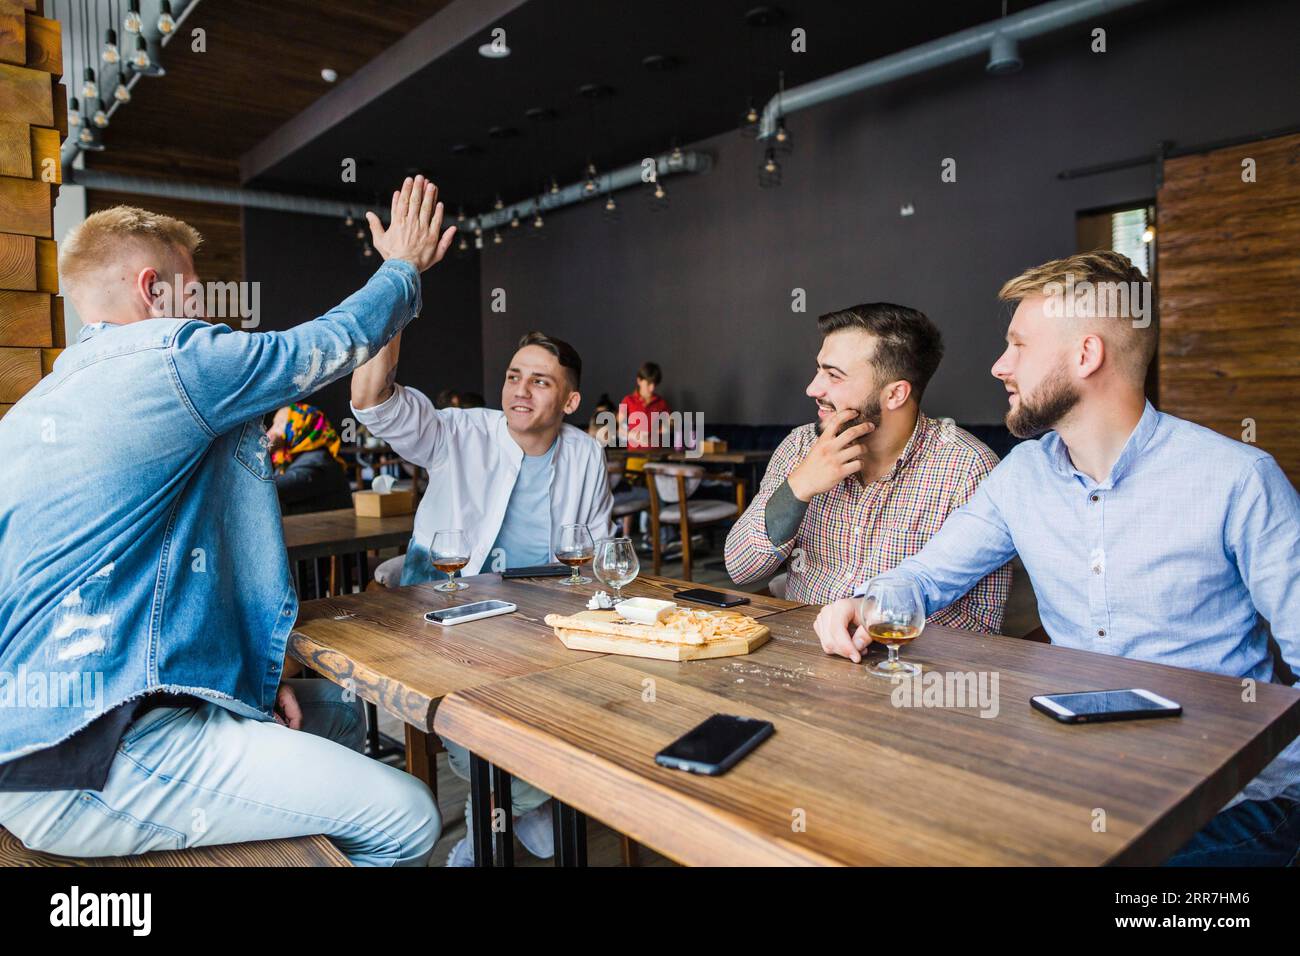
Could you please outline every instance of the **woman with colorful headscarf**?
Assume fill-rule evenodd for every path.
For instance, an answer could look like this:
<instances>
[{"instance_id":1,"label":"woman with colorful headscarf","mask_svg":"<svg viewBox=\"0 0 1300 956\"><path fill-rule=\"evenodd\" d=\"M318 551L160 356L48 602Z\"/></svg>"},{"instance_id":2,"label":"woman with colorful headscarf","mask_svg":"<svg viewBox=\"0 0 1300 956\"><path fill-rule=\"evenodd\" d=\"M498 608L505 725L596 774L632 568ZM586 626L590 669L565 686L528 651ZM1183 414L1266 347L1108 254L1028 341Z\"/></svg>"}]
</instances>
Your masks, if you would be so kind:
<instances>
[{"instance_id":1,"label":"woman with colorful headscarf","mask_svg":"<svg viewBox=\"0 0 1300 956\"><path fill-rule=\"evenodd\" d=\"M319 408L305 403L295 403L277 411L267 432L282 513L291 514L352 507L351 490L344 463L339 455L342 439Z\"/></svg>"}]
</instances>

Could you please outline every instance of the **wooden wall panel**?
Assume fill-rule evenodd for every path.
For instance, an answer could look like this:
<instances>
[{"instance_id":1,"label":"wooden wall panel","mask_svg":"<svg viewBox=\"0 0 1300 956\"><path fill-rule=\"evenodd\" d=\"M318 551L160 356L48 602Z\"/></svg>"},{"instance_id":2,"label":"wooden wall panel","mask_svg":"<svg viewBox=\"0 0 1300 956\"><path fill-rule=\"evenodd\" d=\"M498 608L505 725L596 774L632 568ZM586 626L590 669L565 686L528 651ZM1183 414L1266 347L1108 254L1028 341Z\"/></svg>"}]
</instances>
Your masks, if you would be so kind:
<instances>
[{"instance_id":1,"label":"wooden wall panel","mask_svg":"<svg viewBox=\"0 0 1300 956\"><path fill-rule=\"evenodd\" d=\"M1300 486L1300 331L1300 133L1168 160L1157 202L1157 245L1160 322L1159 391L1161 409L1241 440L1247 419L1254 421L1256 444L1275 457L1296 486ZM1254 159L1254 182L1243 181L1243 160Z\"/></svg>"},{"instance_id":2,"label":"wooden wall panel","mask_svg":"<svg viewBox=\"0 0 1300 956\"><path fill-rule=\"evenodd\" d=\"M38 0L0 0L0 60L12 61L0 64L0 416L6 412L47 373L64 345L63 312L57 293L57 251L53 240L53 208L61 176L58 159L62 135L55 119L67 111L62 88L55 77L62 71L59 23L41 18ZM16 42L21 40L22 54L18 56Z\"/></svg>"}]
</instances>

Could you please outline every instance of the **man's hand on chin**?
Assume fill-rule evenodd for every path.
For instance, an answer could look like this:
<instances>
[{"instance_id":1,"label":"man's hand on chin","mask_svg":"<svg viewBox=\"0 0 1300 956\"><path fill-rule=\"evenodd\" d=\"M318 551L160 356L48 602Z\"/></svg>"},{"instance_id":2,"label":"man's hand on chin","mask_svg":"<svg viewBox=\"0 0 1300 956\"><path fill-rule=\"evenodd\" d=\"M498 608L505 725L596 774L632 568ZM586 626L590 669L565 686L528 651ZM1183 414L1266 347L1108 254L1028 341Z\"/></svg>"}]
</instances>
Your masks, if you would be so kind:
<instances>
[{"instance_id":1,"label":"man's hand on chin","mask_svg":"<svg viewBox=\"0 0 1300 956\"><path fill-rule=\"evenodd\" d=\"M299 703L291 686L283 682L278 689L274 710L274 717L276 722L286 726L293 730L300 730L302 723L302 714Z\"/></svg>"}]
</instances>

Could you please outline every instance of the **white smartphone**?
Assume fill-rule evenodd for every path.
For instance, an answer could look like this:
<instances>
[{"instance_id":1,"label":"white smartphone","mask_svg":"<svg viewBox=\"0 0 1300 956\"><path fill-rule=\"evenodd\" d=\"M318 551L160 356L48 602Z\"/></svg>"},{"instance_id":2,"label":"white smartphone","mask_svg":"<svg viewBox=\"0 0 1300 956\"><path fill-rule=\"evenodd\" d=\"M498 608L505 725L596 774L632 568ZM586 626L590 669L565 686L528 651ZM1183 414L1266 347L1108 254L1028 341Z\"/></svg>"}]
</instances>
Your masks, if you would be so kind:
<instances>
[{"instance_id":1,"label":"white smartphone","mask_svg":"<svg viewBox=\"0 0 1300 956\"><path fill-rule=\"evenodd\" d=\"M1033 707L1061 722L1074 723L1126 720L1180 715L1182 711L1180 704L1145 689L1131 687L1130 689L1069 693L1035 696L1030 699Z\"/></svg>"},{"instance_id":2,"label":"white smartphone","mask_svg":"<svg viewBox=\"0 0 1300 956\"><path fill-rule=\"evenodd\" d=\"M427 622L446 626L458 624L513 612L517 610L517 605L497 599L459 605L448 608L427 612L424 616Z\"/></svg>"}]
</instances>

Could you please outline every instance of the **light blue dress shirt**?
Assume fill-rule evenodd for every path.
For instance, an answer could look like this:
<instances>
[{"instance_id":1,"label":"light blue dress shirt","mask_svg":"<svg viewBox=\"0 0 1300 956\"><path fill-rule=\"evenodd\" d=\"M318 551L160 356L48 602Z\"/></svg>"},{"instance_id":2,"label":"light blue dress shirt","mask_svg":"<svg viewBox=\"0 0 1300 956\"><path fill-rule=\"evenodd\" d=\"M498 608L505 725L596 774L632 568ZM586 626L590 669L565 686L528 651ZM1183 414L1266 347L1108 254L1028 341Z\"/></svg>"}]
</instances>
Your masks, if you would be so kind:
<instances>
[{"instance_id":1,"label":"light blue dress shirt","mask_svg":"<svg viewBox=\"0 0 1300 956\"><path fill-rule=\"evenodd\" d=\"M489 558L491 565L507 568L529 567L548 563L551 559L551 518L550 499L554 456L558 440L541 456L524 455L502 523Z\"/></svg>"},{"instance_id":2,"label":"light blue dress shirt","mask_svg":"<svg viewBox=\"0 0 1300 956\"><path fill-rule=\"evenodd\" d=\"M1043 626L1054 644L1262 681L1274 681L1274 663L1267 645L1268 621L1283 656L1294 672L1300 670L1300 497L1271 455L1184 420L1158 412L1149 403L1106 479L1099 483L1075 469L1062 439L1055 433L1018 445L980 485L970 502L952 514L921 551L879 578L911 577L921 586L929 614L959 598L978 580L1018 553L1031 577ZM1269 799L1281 793L1300 800L1300 742L1297 738L1236 799Z\"/></svg>"}]
</instances>

